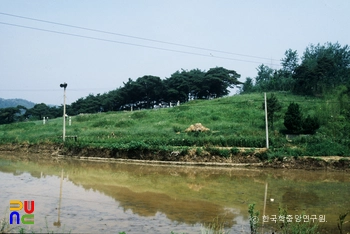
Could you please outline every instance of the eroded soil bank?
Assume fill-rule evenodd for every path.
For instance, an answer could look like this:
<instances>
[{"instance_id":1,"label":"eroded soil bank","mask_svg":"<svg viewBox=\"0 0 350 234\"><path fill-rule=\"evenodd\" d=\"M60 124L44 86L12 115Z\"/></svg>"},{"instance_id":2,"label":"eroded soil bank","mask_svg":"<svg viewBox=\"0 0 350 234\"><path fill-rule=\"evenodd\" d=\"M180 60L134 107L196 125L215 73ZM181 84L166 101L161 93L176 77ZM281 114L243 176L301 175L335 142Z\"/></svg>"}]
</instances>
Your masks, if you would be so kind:
<instances>
[{"instance_id":1,"label":"eroded soil bank","mask_svg":"<svg viewBox=\"0 0 350 234\"><path fill-rule=\"evenodd\" d=\"M125 150L85 147L86 148L67 148L62 144L53 144L47 143L45 144L6 144L0 145L0 152L6 152L36 154L40 157L73 157L85 160L126 161L130 161L144 163L151 163L185 165L224 166L230 167L230 166L278 168L293 169L322 170L341 170L350 171L350 158L335 156L313 157L306 156L296 157L281 157L273 159L265 159L261 156L266 153L266 149L257 149L253 151L248 151L242 148L237 154L226 158L203 150L199 156L196 148L187 150L186 152L179 150L168 151L152 150Z\"/></svg>"}]
</instances>

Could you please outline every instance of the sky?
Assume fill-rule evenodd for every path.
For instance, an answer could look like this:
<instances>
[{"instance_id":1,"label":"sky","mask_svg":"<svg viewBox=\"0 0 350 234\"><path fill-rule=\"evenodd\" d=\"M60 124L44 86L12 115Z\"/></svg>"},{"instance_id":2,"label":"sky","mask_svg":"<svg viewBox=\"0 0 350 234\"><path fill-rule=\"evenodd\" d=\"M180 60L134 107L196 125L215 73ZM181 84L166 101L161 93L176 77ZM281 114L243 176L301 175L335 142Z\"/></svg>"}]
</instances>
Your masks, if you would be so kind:
<instances>
[{"instance_id":1,"label":"sky","mask_svg":"<svg viewBox=\"0 0 350 234\"><path fill-rule=\"evenodd\" d=\"M0 98L21 98L37 103L59 105L63 104L63 90L59 84L67 83L66 102L69 104L90 94L102 94L120 87L130 78L134 80L145 75L159 76L162 80L168 78L176 71L196 69L206 71L214 67L222 67L235 71L241 75L240 81L244 82L247 77L255 77L257 73L256 69L261 63L278 70L285 51L289 49L296 50L300 57L309 45L339 42L342 46L350 44L350 1L346 0L203 0L66 0L57 1L36 0L0 0Z\"/></svg>"}]
</instances>

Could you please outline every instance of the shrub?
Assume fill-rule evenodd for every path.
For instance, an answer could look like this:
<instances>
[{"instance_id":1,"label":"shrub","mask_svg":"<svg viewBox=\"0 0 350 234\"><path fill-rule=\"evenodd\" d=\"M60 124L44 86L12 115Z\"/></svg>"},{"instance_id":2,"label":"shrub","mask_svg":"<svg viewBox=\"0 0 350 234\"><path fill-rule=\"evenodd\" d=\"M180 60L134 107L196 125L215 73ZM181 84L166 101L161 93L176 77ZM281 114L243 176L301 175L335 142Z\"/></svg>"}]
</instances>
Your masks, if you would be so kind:
<instances>
[{"instance_id":1,"label":"shrub","mask_svg":"<svg viewBox=\"0 0 350 234\"><path fill-rule=\"evenodd\" d=\"M288 107L288 109L286 113L285 114L284 121L284 125L287 129L293 133L299 133L302 129L302 116L299 105L296 103L291 103Z\"/></svg>"},{"instance_id":2,"label":"shrub","mask_svg":"<svg viewBox=\"0 0 350 234\"><path fill-rule=\"evenodd\" d=\"M216 115L212 115L211 118L213 121L216 121L220 119L220 117Z\"/></svg>"},{"instance_id":3,"label":"shrub","mask_svg":"<svg viewBox=\"0 0 350 234\"><path fill-rule=\"evenodd\" d=\"M203 152L202 148L198 148L200 147L196 148L196 155L201 156L202 156Z\"/></svg>"},{"instance_id":4,"label":"shrub","mask_svg":"<svg viewBox=\"0 0 350 234\"><path fill-rule=\"evenodd\" d=\"M230 156L230 150L226 149L222 149L214 147L207 147L206 150L208 152L212 155L217 155L222 157L229 158Z\"/></svg>"},{"instance_id":5,"label":"shrub","mask_svg":"<svg viewBox=\"0 0 350 234\"><path fill-rule=\"evenodd\" d=\"M149 145L143 142L137 141L131 141L128 145L128 149L131 150L141 150L148 149L149 147Z\"/></svg>"},{"instance_id":6,"label":"shrub","mask_svg":"<svg viewBox=\"0 0 350 234\"><path fill-rule=\"evenodd\" d=\"M232 155L236 155L240 153L240 150L238 148L234 147L230 149L232 150L231 151Z\"/></svg>"},{"instance_id":7,"label":"shrub","mask_svg":"<svg viewBox=\"0 0 350 234\"><path fill-rule=\"evenodd\" d=\"M310 117L310 115L308 115L305 119L302 124L302 127L305 133L312 134L314 134L319 127L320 127L320 123L317 117Z\"/></svg>"},{"instance_id":8,"label":"shrub","mask_svg":"<svg viewBox=\"0 0 350 234\"><path fill-rule=\"evenodd\" d=\"M173 127L173 131L177 133L177 132L181 132L181 127L177 126L173 126L172 129Z\"/></svg>"}]
</instances>

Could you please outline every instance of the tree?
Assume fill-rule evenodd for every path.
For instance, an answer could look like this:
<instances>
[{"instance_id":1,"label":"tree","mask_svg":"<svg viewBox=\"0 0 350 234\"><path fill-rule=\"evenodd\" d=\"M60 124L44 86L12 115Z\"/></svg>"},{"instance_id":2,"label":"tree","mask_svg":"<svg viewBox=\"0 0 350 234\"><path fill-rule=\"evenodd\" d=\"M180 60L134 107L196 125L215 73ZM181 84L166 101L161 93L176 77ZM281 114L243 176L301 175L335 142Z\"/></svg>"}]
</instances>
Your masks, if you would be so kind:
<instances>
[{"instance_id":1,"label":"tree","mask_svg":"<svg viewBox=\"0 0 350 234\"><path fill-rule=\"evenodd\" d=\"M274 71L273 69L263 64L261 64L257 69L258 73L255 79L255 85L258 91L269 91L274 90L273 87L274 86L272 81L273 77Z\"/></svg>"},{"instance_id":2,"label":"tree","mask_svg":"<svg viewBox=\"0 0 350 234\"><path fill-rule=\"evenodd\" d=\"M20 114L21 113L20 108L16 107L9 107L7 108L1 108L0 111L0 124L7 124L12 123L16 121L17 121L18 117Z\"/></svg>"},{"instance_id":3,"label":"tree","mask_svg":"<svg viewBox=\"0 0 350 234\"><path fill-rule=\"evenodd\" d=\"M229 92L228 88L233 88L238 85L241 84L245 84L237 80L240 78L240 74L233 70L229 70L222 67L215 67L217 68L212 68L208 70L205 74L204 80L206 85L208 86L207 93L208 97L222 97L228 94L229 94Z\"/></svg>"},{"instance_id":4,"label":"tree","mask_svg":"<svg viewBox=\"0 0 350 234\"><path fill-rule=\"evenodd\" d=\"M299 133L302 129L302 116L300 108L298 104L296 103L291 103L288 107L286 114L285 112L284 121L284 125L290 132L295 133Z\"/></svg>"},{"instance_id":5,"label":"tree","mask_svg":"<svg viewBox=\"0 0 350 234\"><path fill-rule=\"evenodd\" d=\"M39 103L41 104L37 104L32 108L27 110L25 114L26 117L29 118L35 119L39 120L44 118L42 117L46 117L53 118L58 117L54 115L53 116L50 110L50 107L43 103Z\"/></svg>"},{"instance_id":6,"label":"tree","mask_svg":"<svg viewBox=\"0 0 350 234\"><path fill-rule=\"evenodd\" d=\"M323 95L328 90L341 85L346 85L350 78L350 49L347 45L342 47L339 43L327 43L323 45L318 44L307 47L302 58L302 62L295 70L293 77L295 84L293 91L298 94L315 95Z\"/></svg>"},{"instance_id":7,"label":"tree","mask_svg":"<svg viewBox=\"0 0 350 234\"><path fill-rule=\"evenodd\" d=\"M175 102L179 101L181 102L185 102L189 100L189 94L191 89L190 78L188 74L188 71L182 70L181 72L177 71L170 76L170 78L167 78L164 82L167 91L166 94L166 99L169 103L170 101Z\"/></svg>"},{"instance_id":8,"label":"tree","mask_svg":"<svg viewBox=\"0 0 350 234\"><path fill-rule=\"evenodd\" d=\"M304 119L302 125L302 127L304 131L304 133L310 134L314 134L316 131L316 130L320 128L320 123L317 117L312 117L309 115Z\"/></svg>"},{"instance_id":9,"label":"tree","mask_svg":"<svg viewBox=\"0 0 350 234\"><path fill-rule=\"evenodd\" d=\"M246 80L243 85L242 89L242 93L250 93L255 91L255 88L253 83L253 79L249 77L247 77Z\"/></svg>"},{"instance_id":10,"label":"tree","mask_svg":"<svg viewBox=\"0 0 350 234\"><path fill-rule=\"evenodd\" d=\"M299 58L296 50L294 51L290 49L286 51L285 52L285 58L281 59L282 71L284 72L284 76L289 77L291 77L295 70L295 69L298 65Z\"/></svg>"},{"instance_id":11,"label":"tree","mask_svg":"<svg viewBox=\"0 0 350 234\"><path fill-rule=\"evenodd\" d=\"M349 120L350 120L350 83L349 85L341 87L340 87L342 90L340 94L338 95L338 99L340 106L340 114L341 114L346 118Z\"/></svg>"},{"instance_id":12,"label":"tree","mask_svg":"<svg viewBox=\"0 0 350 234\"><path fill-rule=\"evenodd\" d=\"M275 117L275 113L280 111L282 109L282 105L279 102L276 96L272 93L271 94L269 98L267 98L267 115L269 123L269 128L270 126L273 130L274 121ZM265 103L263 103L263 110L265 107Z\"/></svg>"},{"instance_id":13,"label":"tree","mask_svg":"<svg viewBox=\"0 0 350 234\"><path fill-rule=\"evenodd\" d=\"M155 76L153 76L147 75L149 76L144 76L137 79L135 83L135 90L134 94L138 96L137 100L138 102L143 101L147 103L147 108L151 108L150 107L151 102L157 102L162 101L163 97L164 89L164 84L160 78Z\"/></svg>"}]
</instances>

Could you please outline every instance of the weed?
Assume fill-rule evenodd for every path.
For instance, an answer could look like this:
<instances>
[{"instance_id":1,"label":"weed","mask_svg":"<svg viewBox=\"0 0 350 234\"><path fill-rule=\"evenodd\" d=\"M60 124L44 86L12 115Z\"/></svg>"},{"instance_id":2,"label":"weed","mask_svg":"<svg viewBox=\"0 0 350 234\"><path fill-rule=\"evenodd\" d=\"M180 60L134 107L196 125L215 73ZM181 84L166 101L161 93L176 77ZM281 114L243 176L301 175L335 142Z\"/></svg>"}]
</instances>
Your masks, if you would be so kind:
<instances>
[{"instance_id":1,"label":"weed","mask_svg":"<svg viewBox=\"0 0 350 234\"><path fill-rule=\"evenodd\" d=\"M308 234L314 234L318 233L318 223L314 223L310 222L304 218L306 216L303 214L300 215L300 222L288 222L288 214L286 209L279 206L279 220L283 220L279 222L280 226L281 232L283 234L301 234L299 233Z\"/></svg>"},{"instance_id":2,"label":"weed","mask_svg":"<svg viewBox=\"0 0 350 234\"><path fill-rule=\"evenodd\" d=\"M148 112L144 111L138 111L134 112L131 116L132 119L141 119L146 117Z\"/></svg>"},{"instance_id":3,"label":"weed","mask_svg":"<svg viewBox=\"0 0 350 234\"><path fill-rule=\"evenodd\" d=\"M135 124L134 123L132 120L119 120L121 121L117 121L114 126L117 127L121 127L119 128L126 127L130 127Z\"/></svg>"},{"instance_id":4,"label":"weed","mask_svg":"<svg viewBox=\"0 0 350 234\"><path fill-rule=\"evenodd\" d=\"M217 217L213 219L213 222L206 224L204 224L204 228L202 228L201 233L204 234L224 234L229 233L225 231L224 226L225 228L223 221L220 220L219 217Z\"/></svg>"},{"instance_id":5,"label":"weed","mask_svg":"<svg viewBox=\"0 0 350 234\"><path fill-rule=\"evenodd\" d=\"M257 234L259 223L258 225L259 217L259 211L255 211L255 204L253 203L254 204L249 204L248 211L249 215L249 219L250 225L251 234Z\"/></svg>"},{"instance_id":6,"label":"weed","mask_svg":"<svg viewBox=\"0 0 350 234\"><path fill-rule=\"evenodd\" d=\"M196 155L201 156L202 156L203 152L203 149L198 147L196 149Z\"/></svg>"},{"instance_id":7,"label":"weed","mask_svg":"<svg viewBox=\"0 0 350 234\"><path fill-rule=\"evenodd\" d=\"M232 149L231 147L231 151L230 149L232 155L237 155L241 152L240 151L238 148L234 147Z\"/></svg>"},{"instance_id":8,"label":"weed","mask_svg":"<svg viewBox=\"0 0 350 234\"><path fill-rule=\"evenodd\" d=\"M211 120L216 121L220 120L220 117L216 115L212 115L211 118Z\"/></svg>"},{"instance_id":9,"label":"weed","mask_svg":"<svg viewBox=\"0 0 350 234\"><path fill-rule=\"evenodd\" d=\"M340 234L343 234L343 226L344 224L349 222L350 221L345 221L346 216L349 214L349 211L345 213L339 215L337 226L340 232Z\"/></svg>"},{"instance_id":10,"label":"weed","mask_svg":"<svg viewBox=\"0 0 350 234\"><path fill-rule=\"evenodd\" d=\"M181 132L181 127L177 125L176 125L172 127L174 132L176 133Z\"/></svg>"}]
</instances>

